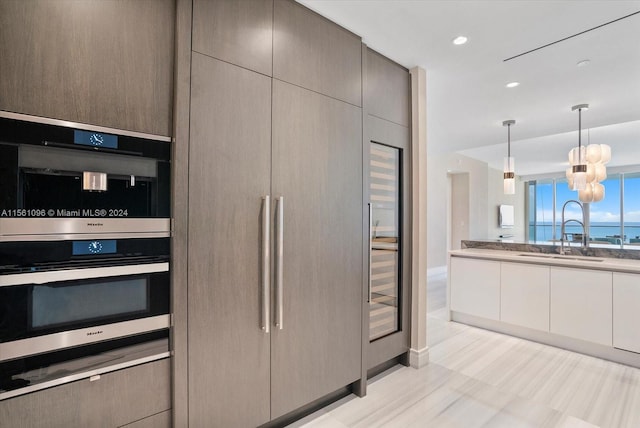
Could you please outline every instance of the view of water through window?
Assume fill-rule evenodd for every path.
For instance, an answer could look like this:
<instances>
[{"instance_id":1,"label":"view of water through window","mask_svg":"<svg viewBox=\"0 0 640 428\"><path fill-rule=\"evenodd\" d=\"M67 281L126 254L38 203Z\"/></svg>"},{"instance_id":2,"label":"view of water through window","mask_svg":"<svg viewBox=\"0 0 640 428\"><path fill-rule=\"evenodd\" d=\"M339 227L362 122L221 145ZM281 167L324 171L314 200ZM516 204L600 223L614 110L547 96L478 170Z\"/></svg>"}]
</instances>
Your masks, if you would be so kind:
<instances>
[{"instance_id":1,"label":"view of water through window","mask_svg":"<svg viewBox=\"0 0 640 428\"><path fill-rule=\"evenodd\" d=\"M617 245L624 244L640 244L640 173L613 175L601 183L605 186L605 198L600 202L588 204L589 222L589 237L592 242ZM549 241L560 238L562 218L561 214L563 205L569 200L578 200L578 193L568 188L566 180L562 179L554 180L541 180L529 182L528 189L529 208L528 215L529 239L537 241ZM577 204L568 204L565 211L565 220L569 219L582 220L582 215ZM569 236L582 233L582 228L576 221L566 224L565 233ZM554 204L554 189L555 191L555 207ZM621 216L621 206L623 211Z\"/></svg>"}]
</instances>

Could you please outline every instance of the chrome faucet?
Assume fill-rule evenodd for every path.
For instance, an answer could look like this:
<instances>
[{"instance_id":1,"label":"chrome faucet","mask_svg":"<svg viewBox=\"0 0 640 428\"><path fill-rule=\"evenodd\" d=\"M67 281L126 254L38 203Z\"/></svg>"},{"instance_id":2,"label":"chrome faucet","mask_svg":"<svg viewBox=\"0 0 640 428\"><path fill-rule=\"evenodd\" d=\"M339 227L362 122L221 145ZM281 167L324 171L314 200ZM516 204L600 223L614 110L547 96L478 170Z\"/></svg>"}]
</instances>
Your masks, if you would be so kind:
<instances>
[{"instance_id":1,"label":"chrome faucet","mask_svg":"<svg viewBox=\"0 0 640 428\"><path fill-rule=\"evenodd\" d=\"M562 209L562 213L561 236L561 245L560 254L563 255L565 254L564 246L565 240L565 227L567 223L571 222L575 222L581 225L583 233L582 236L581 244L583 248L588 248L588 238L584 222L585 222L585 218L584 207L579 201L575 200L569 200L564 203ZM576 203L580 207L582 216L582 221L571 219L565 220L565 212L566 206L571 203Z\"/></svg>"}]
</instances>

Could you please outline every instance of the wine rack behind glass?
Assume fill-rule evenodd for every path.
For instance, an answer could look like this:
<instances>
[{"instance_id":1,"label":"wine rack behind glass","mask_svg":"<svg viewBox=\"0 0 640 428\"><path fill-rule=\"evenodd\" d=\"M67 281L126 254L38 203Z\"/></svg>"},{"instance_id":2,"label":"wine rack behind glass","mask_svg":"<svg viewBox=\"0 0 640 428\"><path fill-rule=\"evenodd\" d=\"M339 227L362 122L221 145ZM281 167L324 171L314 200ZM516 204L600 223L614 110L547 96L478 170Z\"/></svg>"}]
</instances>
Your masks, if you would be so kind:
<instances>
[{"instance_id":1,"label":"wine rack behind glass","mask_svg":"<svg viewBox=\"0 0 640 428\"><path fill-rule=\"evenodd\" d=\"M400 226L399 222L400 210L400 150L377 143L371 143L370 150L370 202L371 206L370 241L370 331L369 336L371 341L398 331L399 325L399 268L400 258L399 249Z\"/></svg>"}]
</instances>

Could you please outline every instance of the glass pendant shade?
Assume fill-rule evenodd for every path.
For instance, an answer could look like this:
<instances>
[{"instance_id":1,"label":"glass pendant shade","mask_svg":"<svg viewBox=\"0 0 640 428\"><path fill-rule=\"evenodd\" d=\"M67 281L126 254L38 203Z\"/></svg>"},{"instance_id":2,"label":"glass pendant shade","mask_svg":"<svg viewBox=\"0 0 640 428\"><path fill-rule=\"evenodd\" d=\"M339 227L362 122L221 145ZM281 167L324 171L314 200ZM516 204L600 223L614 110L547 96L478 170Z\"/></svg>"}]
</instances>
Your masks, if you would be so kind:
<instances>
[{"instance_id":1,"label":"glass pendant shade","mask_svg":"<svg viewBox=\"0 0 640 428\"><path fill-rule=\"evenodd\" d=\"M592 183L595 181L596 177L596 165L589 163L587 164L586 179L587 183Z\"/></svg>"},{"instance_id":2,"label":"glass pendant shade","mask_svg":"<svg viewBox=\"0 0 640 428\"><path fill-rule=\"evenodd\" d=\"M504 194L511 195L515 194L515 179L513 178L505 178L504 181L504 187L503 185Z\"/></svg>"},{"instance_id":3,"label":"glass pendant shade","mask_svg":"<svg viewBox=\"0 0 640 428\"><path fill-rule=\"evenodd\" d=\"M571 166L585 164L586 154L586 148L584 147L574 147L569 153L569 163Z\"/></svg>"},{"instance_id":4,"label":"glass pendant shade","mask_svg":"<svg viewBox=\"0 0 640 428\"><path fill-rule=\"evenodd\" d=\"M593 163L593 164L597 163L601 161L601 146L598 144L589 144L586 149L586 159L589 163Z\"/></svg>"},{"instance_id":5,"label":"glass pendant shade","mask_svg":"<svg viewBox=\"0 0 640 428\"><path fill-rule=\"evenodd\" d=\"M572 167L571 166L566 169L565 173L569 190L575 190L573 189L574 183L574 179L572 169Z\"/></svg>"},{"instance_id":6,"label":"glass pendant shade","mask_svg":"<svg viewBox=\"0 0 640 428\"><path fill-rule=\"evenodd\" d=\"M603 144L591 144L587 146L586 157L587 162L597 164L597 163L606 164L610 161L611 157L611 149L609 145Z\"/></svg>"},{"instance_id":7,"label":"glass pendant shade","mask_svg":"<svg viewBox=\"0 0 640 428\"><path fill-rule=\"evenodd\" d=\"M607 177L606 166L601 163L594 165L595 169L595 179L597 182L601 182L605 180Z\"/></svg>"},{"instance_id":8,"label":"glass pendant shade","mask_svg":"<svg viewBox=\"0 0 640 428\"><path fill-rule=\"evenodd\" d=\"M565 177L566 175L567 180L571 180L573 179L573 175L572 168L571 166L567 168L565 172Z\"/></svg>"},{"instance_id":9,"label":"glass pendant shade","mask_svg":"<svg viewBox=\"0 0 640 428\"><path fill-rule=\"evenodd\" d=\"M570 164L572 167L573 183L572 190L584 190L587 182L589 181L587 178L587 166L585 163L586 151L586 147L575 147L569 152Z\"/></svg>"},{"instance_id":10,"label":"glass pendant shade","mask_svg":"<svg viewBox=\"0 0 640 428\"><path fill-rule=\"evenodd\" d=\"M584 189L578 191L579 200L584 203L589 203L594 201L594 198L593 185L589 184L587 185L586 185Z\"/></svg>"},{"instance_id":11,"label":"glass pendant shade","mask_svg":"<svg viewBox=\"0 0 640 428\"><path fill-rule=\"evenodd\" d=\"M572 190L585 190L587 183L587 174L586 169L587 171L586 165L575 165L572 167L573 175L573 185Z\"/></svg>"},{"instance_id":12,"label":"glass pendant shade","mask_svg":"<svg viewBox=\"0 0 640 428\"><path fill-rule=\"evenodd\" d=\"M603 200L605 195L605 186L600 183L594 183L593 186L593 202L599 202Z\"/></svg>"},{"instance_id":13,"label":"glass pendant shade","mask_svg":"<svg viewBox=\"0 0 640 428\"><path fill-rule=\"evenodd\" d=\"M600 163L604 164L608 163L611 159L611 150L610 146L605 144L600 144L601 150L601 158Z\"/></svg>"},{"instance_id":14,"label":"glass pendant shade","mask_svg":"<svg viewBox=\"0 0 640 428\"><path fill-rule=\"evenodd\" d=\"M508 131L508 136L507 145L508 143L507 155L504 159L503 176L503 190L504 194L509 195L515 194L515 162L514 157L511 156L510 139L510 126L516 124L515 120L505 120L502 124L507 127Z\"/></svg>"},{"instance_id":15,"label":"glass pendant shade","mask_svg":"<svg viewBox=\"0 0 640 428\"><path fill-rule=\"evenodd\" d=\"M504 194L511 194L509 195L515 194L515 161L513 157L505 157L504 160Z\"/></svg>"}]
</instances>

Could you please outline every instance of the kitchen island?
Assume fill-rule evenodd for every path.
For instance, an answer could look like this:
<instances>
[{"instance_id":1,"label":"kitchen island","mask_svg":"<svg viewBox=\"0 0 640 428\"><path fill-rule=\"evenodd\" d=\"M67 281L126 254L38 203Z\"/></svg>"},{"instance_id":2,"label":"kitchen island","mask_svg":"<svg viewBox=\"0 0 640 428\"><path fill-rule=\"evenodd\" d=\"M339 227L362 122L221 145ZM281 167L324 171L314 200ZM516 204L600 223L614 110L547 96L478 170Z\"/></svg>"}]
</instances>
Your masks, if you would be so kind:
<instances>
[{"instance_id":1,"label":"kitchen island","mask_svg":"<svg viewBox=\"0 0 640 428\"><path fill-rule=\"evenodd\" d=\"M448 311L451 320L512 335L630 365L640 368L640 266L637 251L584 249L565 255L558 254L559 247L516 244L481 245L474 241L464 241L462 249L449 252Z\"/></svg>"}]
</instances>

